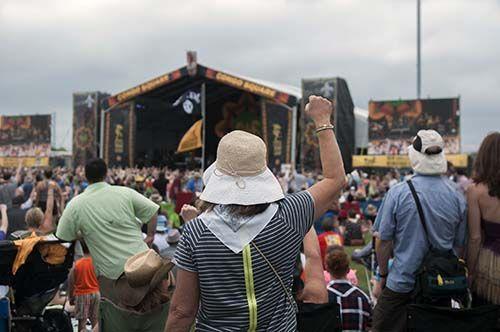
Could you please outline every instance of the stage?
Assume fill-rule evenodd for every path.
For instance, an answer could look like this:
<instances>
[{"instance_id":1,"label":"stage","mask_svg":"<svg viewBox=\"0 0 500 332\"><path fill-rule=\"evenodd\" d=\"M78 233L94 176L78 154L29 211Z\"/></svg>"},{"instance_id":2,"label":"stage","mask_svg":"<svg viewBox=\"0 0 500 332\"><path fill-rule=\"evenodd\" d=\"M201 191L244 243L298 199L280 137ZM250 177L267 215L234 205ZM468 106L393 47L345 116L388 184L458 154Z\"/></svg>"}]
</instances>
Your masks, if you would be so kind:
<instances>
[{"instance_id":1,"label":"stage","mask_svg":"<svg viewBox=\"0 0 500 332\"><path fill-rule=\"evenodd\" d=\"M191 62L186 66L121 92L104 100L101 124L101 155L110 166L131 167L140 166L199 167L204 167L215 160L217 144L223 135L235 129L251 132L263 138L268 147L269 164L277 168L284 164L295 164L296 156L297 129L298 111L301 95L300 89L280 84L258 80L213 69ZM190 151L178 153L178 145L184 135L198 120L202 120L201 147Z\"/></svg>"}]
</instances>

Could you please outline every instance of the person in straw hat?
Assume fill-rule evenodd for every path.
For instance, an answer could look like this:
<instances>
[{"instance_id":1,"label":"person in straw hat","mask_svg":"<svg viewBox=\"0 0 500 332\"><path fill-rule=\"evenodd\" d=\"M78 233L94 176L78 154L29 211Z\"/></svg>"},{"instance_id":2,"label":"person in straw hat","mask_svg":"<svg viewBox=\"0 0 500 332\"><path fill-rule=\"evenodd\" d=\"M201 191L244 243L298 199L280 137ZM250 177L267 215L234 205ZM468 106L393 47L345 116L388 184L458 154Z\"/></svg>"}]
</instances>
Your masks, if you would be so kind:
<instances>
[{"instance_id":1,"label":"person in straw hat","mask_svg":"<svg viewBox=\"0 0 500 332\"><path fill-rule=\"evenodd\" d=\"M164 327L167 316L167 304L170 299L170 293L169 288L173 285L174 281L173 276L169 273L174 264L169 260L162 259L158 253L151 249L135 254L126 261L123 274L114 283L113 303L123 309L118 313L108 310L101 310L100 315L101 329L108 331L129 331L140 332L161 331Z\"/></svg>"},{"instance_id":2,"label":"person in straw hat","mask_svg":"<svg viewBox=\"0 0 500 332\"><path fill-rule=\"evenodd\" d=\"M444 142L440 134L434 130L419 130L409 149L409 159L416 175L411 178L411 182L402 182L393 186L386 194L375 221L374 231L378 232L377 259L380 271L380 285L382 290L373 314L373 331L406 331L406 306L412 301L417 271L421 265L430 245L439 250L446 251L454 249L459 254L465 242L466 226L466 205L464 197L447 177L443 176L448 168L444 152ZM412 195L410 184L412 184L421 203L426 225L427 235L420 221L416 203ZM388 264L393 252L394 258L389 274Z\"/></svg>"},{"instance_id":3,"label":"person in straw hat","mask_svg":"<svg viewBox=\"0 0 500 332\"><path fill-rule=\"evenodd\" d=\"M175 264L178 268L176 289L171 302L166 332L189 331L195 319L196 331L240 331L245 330L296 331L295 304L290 292L295 261L302 242L315 220L327 210L345 183L345 174L342 160L331 123L332 106L328 99L311 95L306 111L315 123L319 143L324 179L307 190L285 197L277 180L267 166L267 152L265 143L258 137L247 132L236 130L224 136L219 143L216 160L203 174L204 189L200 197L203 202L203 213L186 224L174 257ZM324 292L326 298L326 286Z\"/></svg>"}]
</instances>

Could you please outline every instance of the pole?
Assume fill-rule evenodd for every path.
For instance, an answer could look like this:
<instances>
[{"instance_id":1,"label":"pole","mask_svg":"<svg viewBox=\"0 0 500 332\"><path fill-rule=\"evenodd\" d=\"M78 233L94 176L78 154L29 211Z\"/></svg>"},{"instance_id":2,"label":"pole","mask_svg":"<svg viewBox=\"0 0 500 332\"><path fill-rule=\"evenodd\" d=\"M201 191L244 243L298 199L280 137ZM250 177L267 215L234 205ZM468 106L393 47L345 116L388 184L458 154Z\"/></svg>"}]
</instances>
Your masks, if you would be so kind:
<instances>
[{"instance_id":1,"label":"pole","mask_svg":"<svg viewBox=\"0 0 500 332\"><path fill-rule=\"evenodd\" d=\"M417 99L421 99L421 0L417 0Z\"/></svg>"},{"instance_id":2,"label":"pole","mask_svg":"<svg viewBox=\"0 0 500 332\"><path fill-rule=\"evenodd\" d=\"M108 110L102 110L100 116L101 116L100 127L100 134L99 153L99 158L103 159L104 157L104 133L105 119L105 115Z\"/></svg>"},{"instance_id":3,"label":"pole","mask_svg":"<svg viewBox=\"0 0 500 332\"><path fill-rule=\"evenodd\" d=\"M204 82L201 87L201 102L202 124L202 154L201 167L203 172L205 169L205 163L206 155L205 157L206 149L205 147L206 143L206 87Z\"/></svg>"},{"instance_id":4,"label":"pole","mask_svg":"<svg viewBox=\"0 0 500 332\"><path fill-rule=\"evenodd\" d=\"M56 126L56 112L53 112L51 116L51 147L58 147L57 145Z\"/></svg>"},{"instance_id":5,"label":"pole","mask_svg":"<svg viewBox=\"0 0 500 332\"><path fill-rule=\"evenodd\" d=\"M297 113L298 109L296 104L292 109L292 130L291 151L291 159L292 169L296 171L296 164L297 136Z\"/></svg>"}]
</instances>

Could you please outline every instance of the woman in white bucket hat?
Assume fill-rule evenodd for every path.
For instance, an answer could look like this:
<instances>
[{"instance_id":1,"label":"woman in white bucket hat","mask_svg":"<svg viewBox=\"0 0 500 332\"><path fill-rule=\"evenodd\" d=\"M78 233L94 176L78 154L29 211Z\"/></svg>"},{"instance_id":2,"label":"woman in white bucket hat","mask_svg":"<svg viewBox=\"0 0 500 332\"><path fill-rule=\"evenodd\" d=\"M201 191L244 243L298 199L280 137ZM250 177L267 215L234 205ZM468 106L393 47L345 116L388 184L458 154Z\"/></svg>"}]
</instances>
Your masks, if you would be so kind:
<instances>
[{"instance_id":1,"label":"woman in white bucket hat","mask_svg":"<svg viewBox=\"0 0 500 332\"><path fill-rule=\"evenodd\" d=\"M292 276L300 246L313 221L327 210L345 182L345 175L341 156L330 121L332 113L331 103L322 97L310 96L306 111L316 124L324 179L307 190L285 197L280 185L267 166L267 153L265 144L259 137L242 131L233 131L222 138L218 146L216 162L203 173L205 188L200 198L204 203L204 213L186 224L175 255L174 260L178 268L178 282L171 304L166 331L189 331L196 317L196 331L292 331L296 331L295 304L290 295Z\"/></svg>"}]
</instances>

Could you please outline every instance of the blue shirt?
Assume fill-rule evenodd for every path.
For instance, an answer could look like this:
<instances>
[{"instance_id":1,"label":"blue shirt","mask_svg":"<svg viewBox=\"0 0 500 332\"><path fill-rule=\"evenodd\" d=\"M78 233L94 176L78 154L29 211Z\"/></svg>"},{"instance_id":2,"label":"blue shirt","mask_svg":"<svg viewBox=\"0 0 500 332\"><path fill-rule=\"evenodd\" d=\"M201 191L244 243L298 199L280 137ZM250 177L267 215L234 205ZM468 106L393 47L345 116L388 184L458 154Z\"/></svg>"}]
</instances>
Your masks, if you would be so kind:
<instances>
[{"instance_id":1,"label":"blue shirt","mask_svg":"<svg viewBox=\"0 0 500 332\"><path fill-rule=\"evenodd\" d=\"M396 292L406 293L413 290L415 283L415 275L429 247L424 230L420 221L416 205L407 182L402 182L391 188L384 199L375 222L374 230L379 232L381 240L394 241L394 259L386 284L389 289ZM448 178L437 176L416 175L412 179L423 209L430 241L436 249L447 250L457 247L463 247L465 243L466 227L466 203L463 194L459 193Z\"/></svg>"},{"instance_id":2,"label":"blue shirt","mask_svg":"<svg viewBox=\"0 0 500 332\"><path fill-rule=\"evenodd\" d=\"M201 178L196 179L192 178L187 182L186 188L192 192L201 192L203 189L203 183Z\"/></svg>"}]
</instances>

